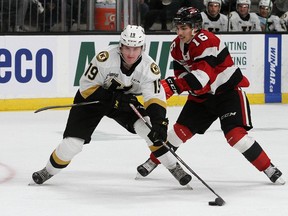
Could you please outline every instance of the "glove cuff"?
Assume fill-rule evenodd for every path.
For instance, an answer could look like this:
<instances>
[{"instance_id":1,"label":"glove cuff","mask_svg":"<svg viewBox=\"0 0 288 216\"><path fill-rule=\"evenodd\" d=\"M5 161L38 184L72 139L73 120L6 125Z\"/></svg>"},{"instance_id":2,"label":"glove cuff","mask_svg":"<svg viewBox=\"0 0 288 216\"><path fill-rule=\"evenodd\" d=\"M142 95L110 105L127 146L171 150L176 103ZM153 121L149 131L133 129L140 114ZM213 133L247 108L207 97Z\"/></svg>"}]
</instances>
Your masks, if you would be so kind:
<instances>
[{"instance_id":1,"label":"glove cuff","mask_svg":"<svg viewBox=\"0 0 288 216\"><path fill-rule=\"evenodd\" d=\"M158 119L153 121L152 119L151 122L152 126L158 124L156 125L160 125L163 126L168 127L169 122L168 118L163 118L165 119Z\"/></svg>"}]
</instances>

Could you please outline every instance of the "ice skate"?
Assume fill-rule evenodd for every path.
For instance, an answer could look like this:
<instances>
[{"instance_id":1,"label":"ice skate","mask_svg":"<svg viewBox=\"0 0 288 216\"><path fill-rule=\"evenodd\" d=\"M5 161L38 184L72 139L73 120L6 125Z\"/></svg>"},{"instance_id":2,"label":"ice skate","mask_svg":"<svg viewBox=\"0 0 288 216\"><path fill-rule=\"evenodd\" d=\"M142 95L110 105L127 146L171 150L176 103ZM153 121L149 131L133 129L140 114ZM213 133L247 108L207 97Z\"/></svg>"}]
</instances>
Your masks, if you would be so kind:
<instances>
[{"instance_id":1,"label":"ice skate","mask_svg":"<svg viewBox=\"0 0 288 216\"><path fill-rule=\"evenodd\" d=\"M271 181L272 182L276 184L284 185L286 183L284 179L280 176L282 176L282 172L276 167L271 163L271 165L265 170L264 171L264 172Z\"/></svg>"},{"instance_id":2,"label":"ice skate","mask_svg":"<svg viewBox=\"0 0 288 216\"><path fill-rule=\"evenodd\" d=\"M182 186L185 186L186 185L191 181L192 177L184 171L178 162L177 161L176 166L174 169L168 169L171 173L179 182Z\"/></svg>"},{"instance_id":3,"label":"ice skate","mask_svg":"<svg viewBox=\"0 0 288 216\"><path fill-rule=\"evenodd\" d=\"M33 181L37 184L42 184L53 176L54 175L49 174L47 170L45 169L47 168L44 168L41 170L33 173L32 176Z\"/></svg>"},{"instance_id":4,"label":"ice skate","mask_svg":"<svg viewBox=\"0 0 288 216\"><path fill-rule=\"evenodd\" d=\"M159 164L154 163L150 158L142 164L137 167L137 170L139 174L143 177L145 177L151 173L158 165Z\"/></svg>"}]
</instances>

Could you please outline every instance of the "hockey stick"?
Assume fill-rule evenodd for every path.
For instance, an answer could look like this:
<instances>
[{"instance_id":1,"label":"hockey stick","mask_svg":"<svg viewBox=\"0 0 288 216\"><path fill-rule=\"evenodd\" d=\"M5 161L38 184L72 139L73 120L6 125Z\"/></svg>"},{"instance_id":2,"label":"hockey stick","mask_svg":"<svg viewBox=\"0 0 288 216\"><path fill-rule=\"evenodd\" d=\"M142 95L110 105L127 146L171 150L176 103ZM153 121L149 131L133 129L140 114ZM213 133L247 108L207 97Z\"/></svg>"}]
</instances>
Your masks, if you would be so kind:
<instances>
[{"instance_id":1,"label":"hockey stick","mask_svg":"<svg viewBox=\"0 0 288 216\"><path fill-rule=\"evenodd\" d=\"M227 18L228 16L227 28L227 32L231 31L230 30L230 20L231 6L231 1L233 0L229 0L228 9Z\"/></svg>"},{"instance_id":2,"label":"hockey stick","mask_svg":"<svg viewBox=\"0 0 288 216\"><path fill-rule=\"evenodd\" d=\"M214 200L216 201L211 201L210 200L209 205L216 205L221 206L225 204L225 202L222 197L217 194L204 180L187 165L175 152L173 149L171 149L162 139L161 143L162 141L163 146L167 148L176 158L179 162L180 162L199 180L215 195L218 197ZM133 104L129 103L130 106L138 117L141 119L150 130L152 129L151 125L147 122L141 114L136 108Z\"/></svg>"},{"instance_id":3,"label":"hockey stick","mask_svg":"<svg viewBox=\"0 0 288 216\"><path fill-rule=\"evenodd\" d=\"M61 105L51 106L43 107L33 112L36 113L47 110L52 109L62 108L73 107L81 106L86 105L95 104L100 102L98 101L93 101L89 102L84 102L73 104Z\"/></svg>"},{"instance_id":4,"label":"hockey stick","mask_svg":"<svg viewBox=\"0 0 288 216\"><path fill-rule=\"evenodd\" d=\"M227 32L231 31L230 30L230 20L231 6L231 0L229 0L228 11L228 17L227 28Z\"/></svg>"}]
</instances>

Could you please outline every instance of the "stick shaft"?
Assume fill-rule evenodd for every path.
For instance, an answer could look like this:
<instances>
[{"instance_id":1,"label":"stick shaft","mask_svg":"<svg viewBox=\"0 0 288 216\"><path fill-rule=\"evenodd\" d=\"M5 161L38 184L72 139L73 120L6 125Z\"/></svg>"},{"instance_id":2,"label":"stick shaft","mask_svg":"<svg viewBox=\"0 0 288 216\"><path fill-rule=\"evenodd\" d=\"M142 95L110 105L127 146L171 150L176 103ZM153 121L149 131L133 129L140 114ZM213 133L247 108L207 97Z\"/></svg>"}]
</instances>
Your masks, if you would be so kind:
<instances>
[{"instance_id":1,"label":"stick shaft","mask_svg":"<svg viewBox=\"0 0 288 216\"><path fill-rule=\"evenodd\" d=\"M99 103L99 101L92 101L90 102L85 102L73 104L59 105L53 106L49 106L43 107L33 112L36 113L47 110L52 109L64 108L73 107L87 105Z\"/></svg>"},{"instance_id":2,"label":"stick shaft","mask_svg":"<svg viewBox=\"0 0 288 216\"><path fill-rule=\"evenodd\" d=\"M176 154L174 150L169 147L163 140L162 143L176 158L182 164L196 177L197 177L197 179L201 181L203 185L204 185L214 194L219 198L224 201L222 197L217 194L200 176L191 169L189 165L188 165ZM141 114L136 108L133 104L129 104L130 106L136 114L145 124L149 129L152 129L151 125L149 124Z\"/></svg>"}]
</instances>

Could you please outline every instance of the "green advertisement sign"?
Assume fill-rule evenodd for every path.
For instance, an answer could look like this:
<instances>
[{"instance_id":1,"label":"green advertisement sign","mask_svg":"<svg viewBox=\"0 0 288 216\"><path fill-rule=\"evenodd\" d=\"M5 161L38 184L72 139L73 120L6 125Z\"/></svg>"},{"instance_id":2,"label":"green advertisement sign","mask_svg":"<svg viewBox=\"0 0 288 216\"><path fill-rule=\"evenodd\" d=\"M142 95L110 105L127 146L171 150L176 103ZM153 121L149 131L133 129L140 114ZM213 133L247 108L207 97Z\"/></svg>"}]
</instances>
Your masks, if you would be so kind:
<instances>
[{"instance_id":1,"label":"green advertisement sign","mask_svg":"<svg viewBox=\"0 0 288 216\"><path fill-rule=\"evenodd\" d=\"M82 42L80 48L79 53L76 70L74 82L74 86L79 86L79 81L85 69L88 60L89 63L96 54L95 47L95 42ZM156 41L152 41L150 44L150 48L148 52L148 53L155 61L159 51L159 46L162 42L161 46L162 45L160 52L160 57L158 62L157 62L161 70L161 78L164 78L166 74L167 66L168 59L170 54L170 46L171 42L169 41L161 41L163 42ZM109 45L116 44L119 42L110 42ZM172 64L170 63L168 69L172 69Z\"/></svg>"}]
</instances>

